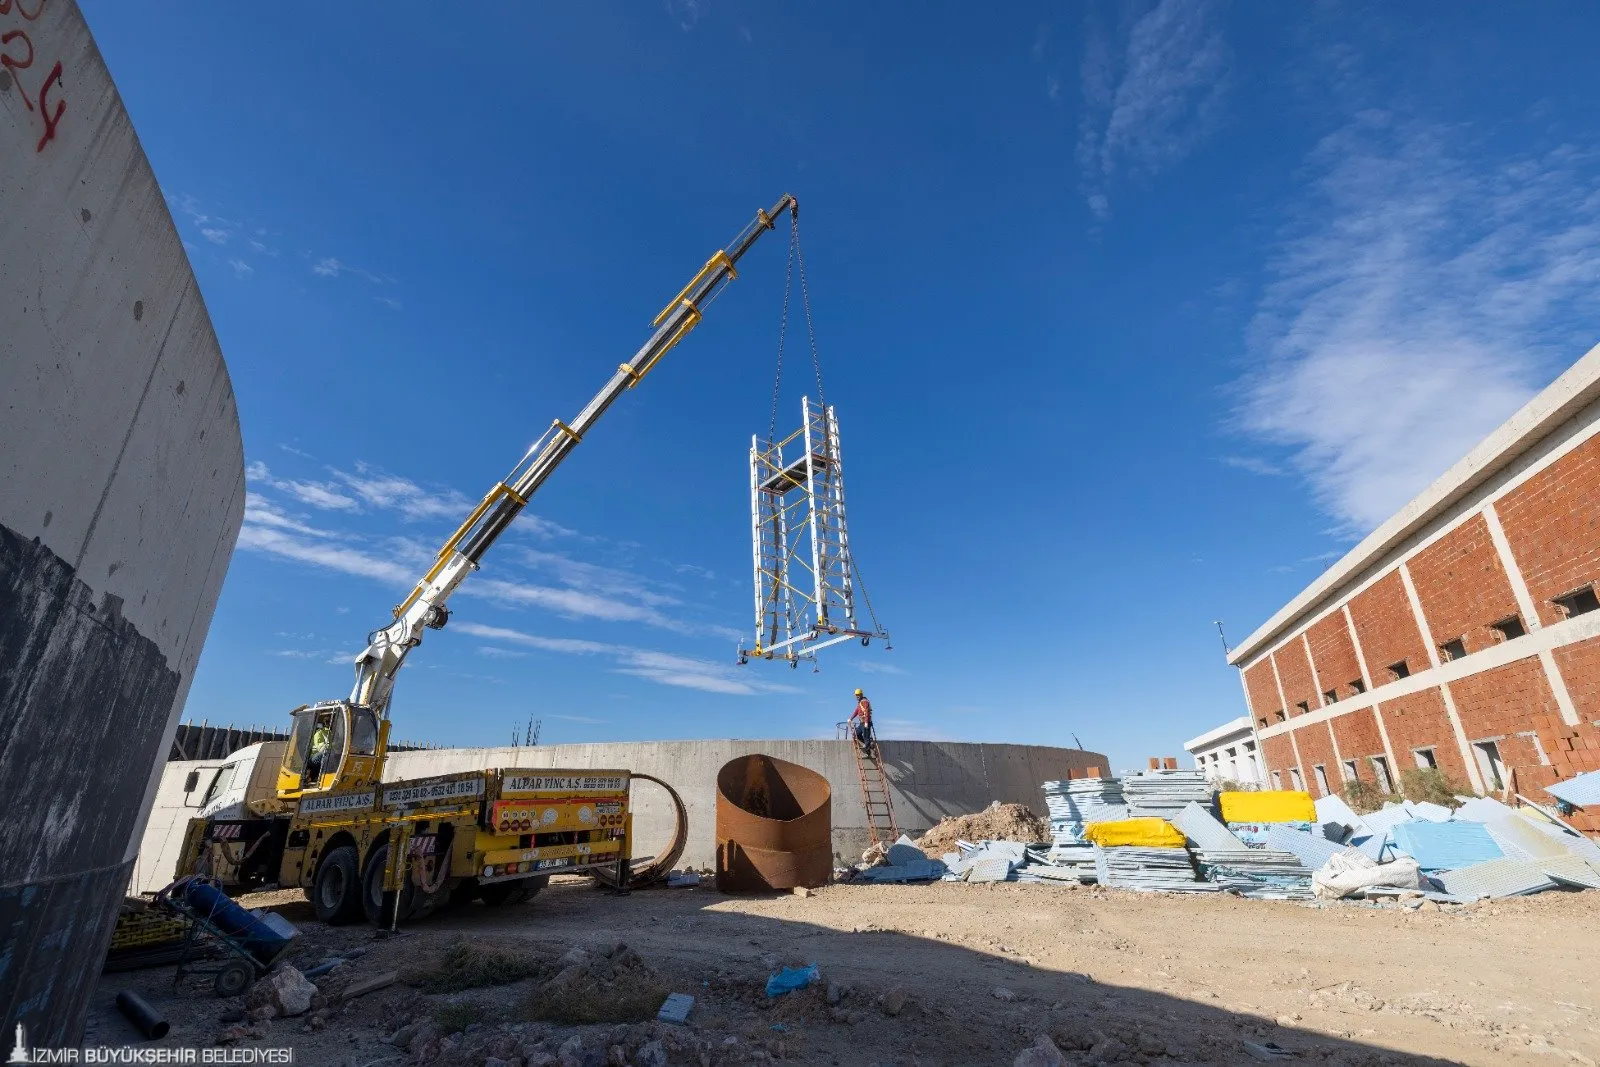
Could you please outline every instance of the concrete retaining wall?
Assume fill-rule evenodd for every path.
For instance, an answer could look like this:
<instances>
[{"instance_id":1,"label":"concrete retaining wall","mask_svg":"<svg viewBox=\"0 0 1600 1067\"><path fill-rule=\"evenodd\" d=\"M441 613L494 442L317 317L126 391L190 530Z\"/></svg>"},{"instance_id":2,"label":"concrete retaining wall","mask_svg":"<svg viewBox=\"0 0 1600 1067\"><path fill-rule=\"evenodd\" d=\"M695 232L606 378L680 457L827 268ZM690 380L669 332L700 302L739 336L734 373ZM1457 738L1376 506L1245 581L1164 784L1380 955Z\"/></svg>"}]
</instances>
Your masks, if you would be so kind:
<instances>
[{"instance_id":1,"label":"concrete retaining wall","mask_svg":"<svg viewBox=\"0 0 1600 1067\"><path fill-rule=\"evenodd\" d=\"M714 793L716 772L734 757L760 752L811 768L827 777L833 790L834 845L838 861L858 859L867 842L866 819L853 755L848 742L820 740L696 740L686 741L578 744L528 748L446 749L390 754L384 777L391 780L494 767L620 768L661 777L681 793L690 813L690 842L681 864L705 868L714 865ZM1110 773L1105 756L1075 749L1039 746L884 740L881 745L898 825L914 834L930 827L942 817L978 811L993 801L1024 803L1044 816L1042 782L1082 773L1094 765ZM636 851L647 853L665 843L671 831L672 808L658 788L641 783L635 798Z\"/></svg>"},{"instance_id":2,"label":"concrete retaining wall","mask_svg":"<svg viewBox=\"0 0 1600 1067\"><path fill-rule=\"evenodd\" d=\"M19 1020L37 1046L75 1045L162 763L182 706L242 520L244 497L242 444L232 388L208 315L165 202L79 9L69 0L0 5L0 30L14 63L0 75L0 809L0 1032L10 1036Z\"/></svg>"}]
</instances>

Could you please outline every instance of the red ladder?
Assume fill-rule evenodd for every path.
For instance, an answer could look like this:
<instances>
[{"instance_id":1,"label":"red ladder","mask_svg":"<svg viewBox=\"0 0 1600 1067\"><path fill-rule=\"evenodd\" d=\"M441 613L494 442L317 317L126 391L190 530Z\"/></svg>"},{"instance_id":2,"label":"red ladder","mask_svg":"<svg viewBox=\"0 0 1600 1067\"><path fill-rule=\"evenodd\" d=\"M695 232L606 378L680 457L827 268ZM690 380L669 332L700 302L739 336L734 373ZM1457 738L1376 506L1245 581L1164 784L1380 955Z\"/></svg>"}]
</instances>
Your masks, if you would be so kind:
<instances>
[{"instance_id":1,"label":"red ladder","mask_svg":"<svg viewBox=\"0 0 1600 1067\"><path fill-rule=\"evenodd\" d=\"M881 763L881 749L875 742L872 751L868 752L855 736L853 729L849 735L856 762L871 844L886 848L901 836L896 825L891 796Z\"/></svg>"}]
</instances>

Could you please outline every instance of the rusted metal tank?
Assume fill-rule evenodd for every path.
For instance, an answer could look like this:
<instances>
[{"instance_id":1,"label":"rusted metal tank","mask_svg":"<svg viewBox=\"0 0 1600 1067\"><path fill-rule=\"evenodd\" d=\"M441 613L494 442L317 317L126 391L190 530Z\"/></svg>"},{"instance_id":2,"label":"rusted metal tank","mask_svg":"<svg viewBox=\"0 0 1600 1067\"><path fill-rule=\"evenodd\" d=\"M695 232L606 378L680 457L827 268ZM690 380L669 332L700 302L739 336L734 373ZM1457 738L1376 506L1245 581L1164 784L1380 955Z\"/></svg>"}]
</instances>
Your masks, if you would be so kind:
<instances>
[{"instance_id":1,"label":"rusted metal tank","mask_svg":"<svg viewBox=\"0 0 1600 1067\"><path fill-rule=\"evenodd\" d=\"M719 890L732 893L814 887L829 883L832 874L831 823L831 789L825 777L802 766L759 753L736 758L723 766L717 777L716 817L717 860L716 883Z\"/></svg>"}]
</instances>

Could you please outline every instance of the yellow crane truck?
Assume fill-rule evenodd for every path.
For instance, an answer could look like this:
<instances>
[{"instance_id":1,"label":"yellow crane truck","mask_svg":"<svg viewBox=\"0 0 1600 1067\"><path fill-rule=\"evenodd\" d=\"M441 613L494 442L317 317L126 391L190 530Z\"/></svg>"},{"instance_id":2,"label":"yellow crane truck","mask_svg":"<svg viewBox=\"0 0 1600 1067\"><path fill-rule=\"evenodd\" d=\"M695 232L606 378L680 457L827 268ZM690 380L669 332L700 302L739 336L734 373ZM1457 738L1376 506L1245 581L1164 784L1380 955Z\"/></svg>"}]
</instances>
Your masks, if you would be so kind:
<instances>
[{"instance_id":1,"label":"yellow crane truck","mask_svg":"<svg viewBox=\"0 0 1600 1067\"><path fill-rule=\"evenodd\" d=\"M390 726L388 711L396 673L427 630L444 628L449 597L603 413L700 322L703 307L736 275L735 265L786 211L797 226L798 202L786 193L770 212L761 210L725 250L717 252L654 320L652 335L569 423L557 419L505 478L495 484L440 549L434 562L355 661L356 680L349 698L306 705L292 711L292 726L271 791L247 789L244 782L264 782L268 768L226 763L208 794L208 802L188 827L177 873L215 876L230 892L276 885L303 887L322 921L338 923L365 917L382 926L422 917L448 900L478 896L491 905L514 902L542 889L552 873L589 871L625 886L631 858L630 774L626 770L492 769L389 782L382 781Z\"/></svg>"}]
</instances>

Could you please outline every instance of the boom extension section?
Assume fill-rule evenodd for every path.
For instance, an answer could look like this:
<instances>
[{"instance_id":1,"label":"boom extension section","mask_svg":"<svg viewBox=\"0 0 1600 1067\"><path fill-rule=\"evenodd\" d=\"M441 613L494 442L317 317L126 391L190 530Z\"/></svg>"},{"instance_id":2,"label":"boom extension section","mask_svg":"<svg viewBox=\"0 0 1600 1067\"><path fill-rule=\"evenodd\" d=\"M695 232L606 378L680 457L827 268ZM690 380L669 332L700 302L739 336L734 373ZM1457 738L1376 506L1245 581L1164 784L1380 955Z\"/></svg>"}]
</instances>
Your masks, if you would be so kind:
<instances>
[{"instance_id":1,"label":"boom extension section","mask_svg":"<svg viewBox=\"0 0 1600 1067\"><path fill-rule=\"evenodd\" d=\"M704 306L736 275L736 264L785 211L797 217L799 205L792 195L785 194L770 211L760 211L725 251L718 251L653 321L654 332L630 360L620 365L607 383L569 423L557 419L505 478L493 486L462 524L442 546L433 565L393 613L393 621L369 635L369 645L356 659L356 679L348 702L371 710L380 720L386 718L395 676L409 651L420 644L424 628L442 628L448 620L447 600L459 585L604 412L626 391L642 381L656 363L700 322Z\"/></svg>"}]
</instances>

